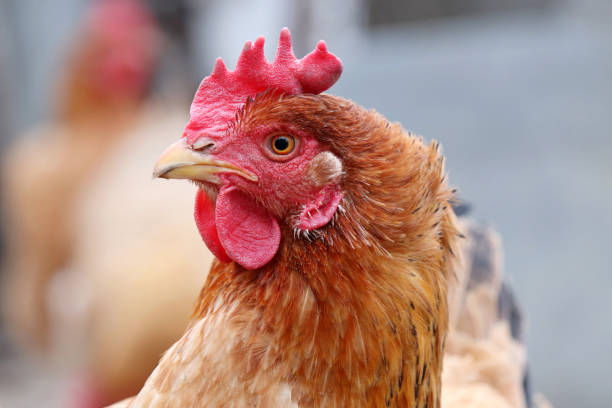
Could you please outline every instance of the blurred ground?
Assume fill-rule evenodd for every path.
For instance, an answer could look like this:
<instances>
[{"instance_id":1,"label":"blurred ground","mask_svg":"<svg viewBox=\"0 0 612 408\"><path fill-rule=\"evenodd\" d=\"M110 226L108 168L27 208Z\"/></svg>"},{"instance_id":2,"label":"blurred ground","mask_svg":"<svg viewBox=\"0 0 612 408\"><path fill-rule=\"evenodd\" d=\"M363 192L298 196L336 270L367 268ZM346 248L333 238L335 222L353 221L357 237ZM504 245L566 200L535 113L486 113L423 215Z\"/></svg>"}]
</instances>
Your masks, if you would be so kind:
<instances>
[{"instance_id":1,"label":"blurred ground","mask_svg":"<svg viewBox=\"0 0 612 408\"><path fill-rule=\"evenodd\" d=\"M612 363L608 348L612 334L612 306L609 244L612 227L612 181L612 114L612 7L603 1L573 2L548 12L527 12L443 20L366 31L323 24L313 35L327 40L330 49L344 60L345 73L331 92L354 99L358 103L377 110L415 132L443 142L451 182L460 187L461 195L473 205L475 217L495 225L504 239L506 270L527 313L529 357L535 389L544 392L558 408L607 406L611 401L608 370ZM31 407L43 400L46 407L60 406L57 384L66 384L60 375L13 363L17 360L0 358L0 407ZM226 29L208 25L207 34L216 31L220 40L206 49L208 53L221 54L232 67L243 40L254 39L253 27L237 29L250 18L241 14ZM254 32L268 35L267 51L274 47L277 30L283 25L271 17ZM205 54L202 59L201 76L208 74L212 61ZM238 7L234 1L216 16ZM214 10L207 20L214 20Z\"/></svg>"}]
</instances>

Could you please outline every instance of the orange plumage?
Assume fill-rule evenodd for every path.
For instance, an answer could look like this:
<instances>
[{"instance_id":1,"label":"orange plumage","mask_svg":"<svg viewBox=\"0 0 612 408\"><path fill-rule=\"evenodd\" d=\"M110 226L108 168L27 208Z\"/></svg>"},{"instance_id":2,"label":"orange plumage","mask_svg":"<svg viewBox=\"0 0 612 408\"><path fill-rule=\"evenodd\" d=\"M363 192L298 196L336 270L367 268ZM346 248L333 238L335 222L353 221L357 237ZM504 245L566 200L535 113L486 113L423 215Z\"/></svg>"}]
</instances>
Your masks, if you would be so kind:
<instances>
[{"instance_id":1,"label":"orange plumage","mask_svg":"<svg viewBox=\"0 0 612 408\"><path fill-rule=\"evenodd\" d=\"M364 109L347 100L329 95L282 96L266 92L245 105L239 115L238 128L288 123L309 134L341 160L343 170L339 183L345 195L332 221L317 230L299 234L289 222L296 214L286 213L281 224L281 242L275 257L260 269L248 270L236 263L214 263L203 288L193 321L185 335L166 353L140 393L131 402L131 407L148 406L362 406L439 407L443 348L448 327L447 286L457 262L457 242L459 234L450 204L453 195L445 181L443 162L436 142L428 145L375 112ZM311 165L310 176L324 178L330 169L321 164Z\"/></svg>"}]
</instances>

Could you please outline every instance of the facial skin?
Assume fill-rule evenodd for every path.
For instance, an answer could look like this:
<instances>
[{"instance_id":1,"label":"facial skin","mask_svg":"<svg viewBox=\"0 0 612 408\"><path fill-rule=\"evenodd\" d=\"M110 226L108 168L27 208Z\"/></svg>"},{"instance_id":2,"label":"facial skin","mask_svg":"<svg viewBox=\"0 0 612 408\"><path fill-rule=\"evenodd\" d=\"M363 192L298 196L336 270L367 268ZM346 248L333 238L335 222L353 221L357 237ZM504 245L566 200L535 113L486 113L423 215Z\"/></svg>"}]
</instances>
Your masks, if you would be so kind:
<instances>
[{"instance_id":1,"label":"facial skin","mask_svg":"<svg viewBox=\"0 0 612 408\"><path fill-rule=\"evenodd\" d=\"M265 206L267 210L279 218L285 217L292 210L300 205L304 205L316 192L316 187L306 175L310 163L315 156L323 151L322 146L311 136L288 125L279 125L275 126L263 126L236 130L235 138L228 139L220 145L218 150L210 152L213 156L236 165L256 175L258 179L257 183L245 179L234 174L223 174L219 177L225 185L234 185L250 195ZM278 153L274 151L274 143L282 146L285 139L292 141L294 148L286 153Z\"/></svg>"}]
</instances>

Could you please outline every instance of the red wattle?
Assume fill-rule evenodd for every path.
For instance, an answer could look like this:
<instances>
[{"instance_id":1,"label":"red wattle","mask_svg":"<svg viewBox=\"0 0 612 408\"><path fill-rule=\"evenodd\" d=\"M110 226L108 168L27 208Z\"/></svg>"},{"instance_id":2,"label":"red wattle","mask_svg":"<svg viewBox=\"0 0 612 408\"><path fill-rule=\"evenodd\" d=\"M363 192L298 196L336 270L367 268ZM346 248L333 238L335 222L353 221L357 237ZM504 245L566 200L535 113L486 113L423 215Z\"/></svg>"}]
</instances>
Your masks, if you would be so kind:
<instances>
[{"instance_id":1,"label":"red wattle","mask_svg":"<svg viewBox=\"0 0 612 408\"><path fill-rule=\"evenodd\" d=\"M265 265L276 255L280 242L280 228L277 220L253 199L234 187L222 187L216 201L215 220L219 239L230 258L247 269L256 269Z\"/></svg>"},{"instance_id":2,"label":"red wattle","mask_svg":"<svg viewBox=\"0 0 612 408\"><path fill-rule=\"evenodd\" d=\"M195 209L194 213L196 225L201 236L204 242L213 254L222 262L232 262L220 242L215 222L215 211L212 200L201 190L199 188L196 197Z\"/></svg>"}]
</instances>

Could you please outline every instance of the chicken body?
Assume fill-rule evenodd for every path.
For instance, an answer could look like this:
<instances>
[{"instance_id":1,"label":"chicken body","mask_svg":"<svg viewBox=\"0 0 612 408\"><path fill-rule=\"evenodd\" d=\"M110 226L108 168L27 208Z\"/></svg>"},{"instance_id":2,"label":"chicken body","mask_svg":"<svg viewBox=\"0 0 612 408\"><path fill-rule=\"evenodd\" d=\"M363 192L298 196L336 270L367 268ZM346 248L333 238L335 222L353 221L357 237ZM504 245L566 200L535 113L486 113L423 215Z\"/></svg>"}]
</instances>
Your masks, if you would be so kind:
<instances>
[{"instance_id":1,"label":"chicken body","mask_svg":"<svg viewBox=\"0 0 612 408\"><path fill-rule=\"evenodd\" d=\"M500 237L492 229L460 216L460 227L466 237L461 243L460 250L464 262L457 274L457 281L450 285L449 296L450 328L445 349L442 382L442 408L467 407L523 408L533 406L526 369L526 349L524 345L522 315L502 274L502 254Z\"/></svg>"},{"instance_id":2,"label":"chicken body","mask_svg":"<svg viewBox=\"0 0 612 408\"><path fill-rule=\"evenodd\" d=\"M137 392L156 365L161 354L181 336L187 325L202 282L212 262L212 255L198 238L197 230L190 221L189 211L193 205L193 191L187 184L161 185L150 178L150 157L162 148L169 134L179 132L186 116L176 107L159 102L147 104L134 119L133 127L110 149L106 158L88 177L89 183L84 187L75 203L71 221L79 240L73 244L71 261L54 277L49 304L52 326L51 334L56 350L64 362L71 361L97 400L92 406L106 405ZM158 217L161 210L166 211L166 217Z\"/></svg>"},{"instance_id":3,"label":"chicken body","mask_svg":"<svg viewBox=\"0 0 612 408\"><path fill-rule=\"evenodd\" d=\"M349 101L328 95L262 96L243 111L243 123L291 123L313 134L342 158L344 199L333 221L310 235L297 236L291 223L281 224L281 243L275 258L260 269L248 270L236 263L214 263L203 289L195 319L187 333L167 352L131 406L302 406L373 406L439 407L443 344L447 329L446 283L452 272L458 231L449 201L453 195L444 182L443 165L436 143L428 146L374 112L366 111ZM310 169L322 179L329 169L324 166Z\"/></svg>"},{"instance_id":4,"label":"chicken body","mask_svg":"<svg viewBox=\"0 0 612 408\"><path fill-rule=\"evenodd\" d=\"M160 101L148 96L148 92L158 58L159 32L145 2L138 0L103 0L92 5L63 70L53 121L17 139L2 159L2 203L5 216L7 251L3 266L2 304L8 328L19 346L27 352L42 352L58 371L70 375L66 399L81 408L97 408L134 394L140 389L163 353L184 331L200 286L212 260L210 252L198 242L196 229L185 212L193 203L193 193L188 186L175 185L160 189L150 178L150 159L164 146L167 135L181 132L186 113L178 110L176 101ZM161 220L155 202L162 203L169 214ZM176 270L180 270L181 279L176 279Z\"/></svg>"},{"instance_id":5,"label":"chicken body","mask_svg":"<svg viewBox=\"0 0 612 408\"><path fill-rule=\"evenodd\" d=\"M522 343L522 320L516 305L508 305L505 293L508 289L502 277L502 254L499 236L492 230L464 217L459 217L460 227L466 238L460 242L460 253L464 261L457 271L457 280L452 279L449 286L450 329L444 354L444 365L442 379L442 408L475 407L502 408L547 407L551 406L538 394L533 401L530 397L525 376L526 349ZM281 388L278 396L287 398L285 406L295 406ZM115 406L120 407L129 406L127 401Z\"/></svg>"},{"instance_id":6,"label":"chicken body","mask_svg":"<svg viewBox=\"0 0 612 408\"><path fill-rule=\"evenodd\" d=\"M73 215L77 198L88 176L100 164L109 148L131 119L116 112L106 126L99 126L100 115L93 121L88 120L50 126L29 134L8 151L3 166L3 205L5 210L7 230L7 258L4 266L7 274L3 300L10 328L14 331L21 345L41 347L48 345L49 316L47 309L47 297L48 285L55 273L65 266L71 256L75 238ZM15 177L16 168L20 176Z\"/></svg>"},{"instance_id":7,"label":"chicken body","mask_svg":"<svg viewBox=\"0 0 612 408\"><path fill-rule=\"evenodd\" d=\"M18 340L18 344L38 348L49 347L49 314L46 306L49 283L54 275L68 264L76 239L73 221L76 202L89 177L105 159L108 152L131 125L149 86L156 61L157 33L151 17L139 0L107 0L95 4L87 15L85 23L67 61L56 106L56 117L53 122L17 140L2 159L2 203L6 217L7 258L3 269L6 273L3 301L9 328Z\"/></svg>"}]
</instances>

